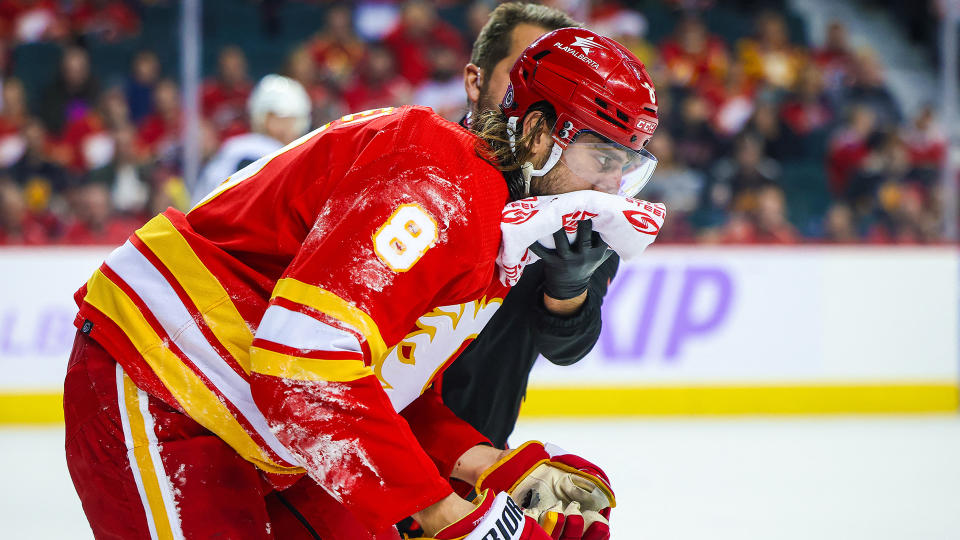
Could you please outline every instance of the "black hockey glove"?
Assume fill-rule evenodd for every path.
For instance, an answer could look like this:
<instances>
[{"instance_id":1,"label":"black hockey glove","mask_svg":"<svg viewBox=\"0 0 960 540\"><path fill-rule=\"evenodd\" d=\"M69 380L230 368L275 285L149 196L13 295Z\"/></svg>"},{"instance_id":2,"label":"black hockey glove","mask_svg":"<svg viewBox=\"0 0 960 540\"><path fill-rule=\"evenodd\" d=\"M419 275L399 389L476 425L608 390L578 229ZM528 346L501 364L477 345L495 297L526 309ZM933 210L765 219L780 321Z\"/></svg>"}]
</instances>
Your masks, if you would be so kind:
<instances>
[{"instance_id":1,"label":"black hockey glove","mask_svg":"<svg viewBox=\"0 0 960 540\"><path fill-rule=\"evenodd\" d=\"M613 252L597 233L592 231L592 220L583 220L578 223L576 237L571 245L563 228L552 234L557 248L549 249L538 243L533 244L528 248L544 261L544 292L552 298L559 300L571 299L578 296L587 289L592 274Z\"/></svg>"}]
</instances>

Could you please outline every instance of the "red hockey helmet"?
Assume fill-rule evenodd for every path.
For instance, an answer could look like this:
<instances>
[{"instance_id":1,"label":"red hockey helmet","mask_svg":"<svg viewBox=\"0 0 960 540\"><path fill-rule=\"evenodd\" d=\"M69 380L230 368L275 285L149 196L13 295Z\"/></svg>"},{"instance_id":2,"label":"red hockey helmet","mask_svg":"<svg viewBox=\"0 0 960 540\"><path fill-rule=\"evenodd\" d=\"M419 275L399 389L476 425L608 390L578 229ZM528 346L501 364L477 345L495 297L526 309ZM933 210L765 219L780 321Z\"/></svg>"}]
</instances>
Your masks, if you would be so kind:
<instances>
[{"instance_id":1,"label":"red hockey helmet","mask_svg":"<svg viewBox=\"0 0 960 540\"><path fill-rule=\"evenodd\" d=\"M556 143L545 166L532 174L543 175L556 164L565 148L578 141L580 134L589 133L596 136L580 140L602 141L624 151L627 158L623 163L623 178L619 190L620 194L635 195L651 176L657 159L643 149L658 125L656 96L654 86L643 64L627 49L615 41L583 28L562 28L546 34L529 46L521 55L510 72L510 84L501 105L512 131L534 104L545 101L552 105L557 117L552 136Z\"/></svg>"}]
</instances>

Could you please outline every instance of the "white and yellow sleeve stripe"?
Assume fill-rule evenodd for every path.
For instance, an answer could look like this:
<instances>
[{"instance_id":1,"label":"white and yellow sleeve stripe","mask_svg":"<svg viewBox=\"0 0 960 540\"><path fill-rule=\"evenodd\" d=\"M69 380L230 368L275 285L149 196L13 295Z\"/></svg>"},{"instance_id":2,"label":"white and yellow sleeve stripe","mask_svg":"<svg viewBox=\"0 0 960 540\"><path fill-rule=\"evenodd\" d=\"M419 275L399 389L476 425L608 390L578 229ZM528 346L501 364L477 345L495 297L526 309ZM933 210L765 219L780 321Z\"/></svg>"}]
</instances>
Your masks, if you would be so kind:
<instances>
[{"instance_id":1,"label":"white and yellow sleeve stripe","mask_svg":"<svg viewBox=\"0 0 960 540\"><path fill-rule=\"evenodd\" d=\"M381 335L378 327L371 317L356 306L334 294L319 287L307 284L293 278L282 278L276 284L272 298L280 297L295 303L303 305L336 319L347 325L364 338L371 355L371 362L375 363L386 356L388 349Z\"/></svg>"},{"instance_id":2,"label":"white and yellow sleeve stripe","mask_svg":"<svg viewBox=\"0 0 960 540\"><path fill-rule=\"evenodd\" d=\"M254 345L251 349L251 370L257 373L294 380L347 382L371 375L373 371L364 363L360 344L354 335L304 314L293 311L278 305L272 305L267 310L258 328Z\"/></svg>"},{"instance_id":3,"label":"white and yellow sleeve stripe","mask_svg":"<svg viewBox=\"0 0 960 540\"><path fill-rule=\"evenodd\" d=\"M145 392L137 388L118 363L116 369L116 378L118 403L125 443L130 466L145 512L151 540L184 540L183 533L172 484L165 470L159 454L159 447L154 428L154 420L148 408L148 397Z\"/></svg>"},{"instance_id":4,"label":"white and yellow sleeve stripe","mask_svg":"<svg viewBox=\"0 0 960 540\"><path fill-rule=\"evenodd\" d=\"M224 440L242 456L267 472L286 473L299 473L303 470L276 462L253 440L226 405L169 347L150 325L141 311L121 289L98 270L90 283L86 301L120 326L146 362L189 416ZM296 460L279 442L267 426L266 421L253 403L248 384L243 384L244 393L232 392L240 387L217 380L218 375L236 376L225 367L218 373L211 371L205 372L225 394L227 400L242 403L241 410L246 410L248 418L253 418L258 432L287 463L296 464ZM158 307L162 304L159 299L147 302ZM176 302L164 302L163 306L176 307ZM177 339L184 338L187 332L182 332ZM199 343L199 338L192 341Z\"/></svg>"},{"instance_id":5,"label":"white and yellow sleeve stripe","mask_svg":"<svg viewBox=\"0 0 960 540\"><path fill-rule=\"evenodd\" d=\"M182 235L165 215L160 214L134 233L170 272L192 301L203 318L206 325L222 345L245 371L249 373L248 358L248 350L253 338L252 333L223 285L203 263Z\"/></svg>"}]
</instances>

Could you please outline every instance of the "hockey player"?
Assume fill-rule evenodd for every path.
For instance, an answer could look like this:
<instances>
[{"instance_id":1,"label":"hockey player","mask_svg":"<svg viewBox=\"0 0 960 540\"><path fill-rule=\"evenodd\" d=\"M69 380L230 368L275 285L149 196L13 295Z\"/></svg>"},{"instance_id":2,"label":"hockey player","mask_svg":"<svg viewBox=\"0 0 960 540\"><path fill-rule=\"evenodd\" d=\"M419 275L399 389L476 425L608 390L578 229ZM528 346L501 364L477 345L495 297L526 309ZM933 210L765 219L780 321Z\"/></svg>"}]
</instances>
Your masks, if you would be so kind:
<instances>
[{"instance_id":1,"label":"hockey player","mask_svg":"<svg viewBox=\"0 0 960 540\"><path fill-rule=\"evenodd\" d=\"M285 494L313 490L311 514L324 516L313 535L328 540L396 537L392 524L411 514L436 539L485 539L608 538L605 518L615 503L606 474L586 460L534 441L505 454L443 406L433 383L493 314L507 290L495 276L502 207L510 199L591 189L621 193L623 172L645 158L641 150L657 126L652 85L641 63L619 44L583 29L560 29L531 44L514 68L502 111L480 117L473 134L423 108L382 109L348 116L321 128L238 171L185 215L171 208L153 219L113 252L76 295L81 312L64 388L67 466L97 537L142 538L272 538L296 534L283 516ZM450 477L473 483L481 496L471 503L451 492Z\"/></svg>"},{"instance_id":2,"label":"hockey player","mask_svg":"<svg viewBox=\"0 0 960 540\"><path fill-rule=\"evenodd\" d=\"M461 418L467 421L499 447L503 448L515 425L531 368L540 354L555 364L567 366L578 361L590 351L598 339L601 327L600 308L609 282L615 275L620 258L598 238L586 252L550 253L540 262L526 267L520 280L510 291L501 307L479 335L444 374L443 401ZM543 34L559 28L581 25L559 10L541 4L505 3L495 9L474 44L470 62L464 69L464 81L469 102L469 113L461 122L465 127L483 111L497 107L507 88L510 69L524 49ZM556 288L575 283L567 298L560 298ZM574 264L573 257L582 257L578 264Z\"/></svg>"},{"instance_id":3,"label":"hockey player","mask_svg":"<svg viewBox=\"0 0 960 540\"><path fill-rule=\"evenodd\" d=\"M275 74L270 74L261 79L248 98L247 106L252 132L231 137L224 141L217 153L204 168L192 191L194 204L212 191L230 175L260 158L285 146L305 133L310 126L311 103L308 94L300 83L293 79Z\"/></svg>"}]
</instances>

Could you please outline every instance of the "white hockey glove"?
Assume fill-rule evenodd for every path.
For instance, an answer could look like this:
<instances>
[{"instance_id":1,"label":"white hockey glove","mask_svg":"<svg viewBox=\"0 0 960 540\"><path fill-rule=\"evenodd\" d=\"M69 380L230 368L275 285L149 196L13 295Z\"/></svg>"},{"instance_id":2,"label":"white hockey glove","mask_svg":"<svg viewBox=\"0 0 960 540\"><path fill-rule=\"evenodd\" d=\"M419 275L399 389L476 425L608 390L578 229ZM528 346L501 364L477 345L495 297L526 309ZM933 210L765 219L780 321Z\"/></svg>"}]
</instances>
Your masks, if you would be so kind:
<instances>
[{"instance_id":1,"label":"white hockey glove","mask_svg":"<svg viewBox=\"0 0 960 540\"><path fill-rule=\"evenodd\" d=\"M617 504L607 475L596 465L549 443L545 445L537 441L530 441L514 450L483 473L476 484L477 493L489 488L496 492L505 491L516 499L527 515L535 518L554 540L607 540L610 536L608 520L611 508Z\"/></svg>"}]
</instances>

